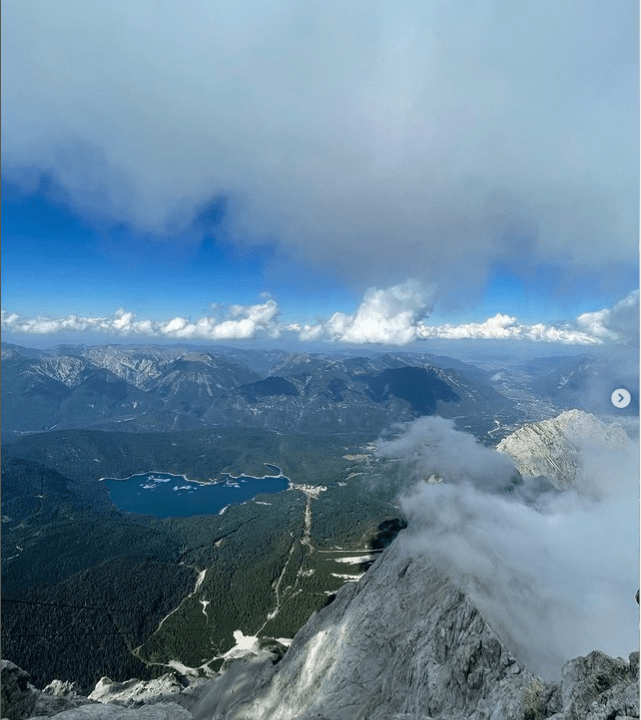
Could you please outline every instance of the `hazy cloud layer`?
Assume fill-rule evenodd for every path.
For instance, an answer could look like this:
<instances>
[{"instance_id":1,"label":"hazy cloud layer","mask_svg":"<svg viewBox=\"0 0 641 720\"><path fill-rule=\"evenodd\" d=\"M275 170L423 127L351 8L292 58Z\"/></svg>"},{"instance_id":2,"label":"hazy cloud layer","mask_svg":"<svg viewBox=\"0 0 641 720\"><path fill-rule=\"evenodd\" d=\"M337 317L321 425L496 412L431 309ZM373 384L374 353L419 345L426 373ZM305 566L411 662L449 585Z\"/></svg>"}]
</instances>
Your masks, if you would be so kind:
<instances>
[{"instance_id":1,"label":"hazy cloud layer","mask_svg":"<svg viewBox=\"0 0 641 720\"><path fill-rule=\"evenodd\" d=\"M479 603L491 625L509 642L519 658L546 677L558 676L563 661L596 649L624 657L638 645L638 607L633 598L638 585L639 524L638 519L639 444L636 438L623 448L581 447L576 489L557 493L532 484L527 493L510 494L502 493L515 469L506 466L507 458L453 428L453 422L438 418L423 418L410 425L404 437L378 445L381 457L401 459L400 471L410 488L400 502L411 524L401 540L410 554L423 553L438 563ZM444 478L443 483L421 483L434 473Z\"/></svg>"},{"instance_id":2,"label":"hazy cloud layer","mask_svg":"<svg viewBox=\"0 0 641 720\"><path fill-rule=\"evenodd\" d=\"M416 280L409 280L405 283L383 289L373 287L367 290L359 307L353 314L337 312L327 319L312 324L286 323L279 320L280 310L277 302L271 297L256 305L211 306L215 314L193 321L179 316L164 322L136 318L134 313L121 308L110 318L70 316L56 319L42 317L26 318L2 309L2 329L19 333L42 335L65 331L97 331L111 334L165 337L206 340L253 339L262 336L275 338L283 334L296 335L301 342L321 341L355 344L405 345L416 340L440 339L517 340L563 344L622 346L628 348L633 357L625 359L628 365L635 362L639 329L639 292L635 291L611 308L581 315L576 320L552 325L542 324L526 325L519 323L516 318L500 314L481 323L430 325L423 321L430 314L434 287L425 285Z\"/></svg>"},{"instance_id":3,"label":"hazy cloud layer","mask_svg":"<svg viewBox=\"0 0 641 720\"><path fill-rule=\"evenodd\" d=\"M447 324L433 327L424 325L418 328L419 336L424 339L430 338L451 339L483 339L526 340L567 344L582 344L586 345L599 344L605 340L601 338L571 327L558 327L541 323L530 325L522 324L515 318L501 313L481 323L466 323L457 325ZM606 339L615 340L614 335Z\"/></svg>"},{"instance_id":4,"label":"hazy cloud layer","mask_svg":"<svg viewBox=\"0 0 641 720\"><path fill-rule=\"evenodd\" d=\"M409 280L404 283L384 289L369 288L356 312L352 314L336 313L326 320L304 325L290 324L287 329L298 333L301 340L324 340L357 343L406 344L415 340L440 339L514 340L581 345L626 344L637 347L639 329L639 291L634 291L613 307L581 315L577 319L553 324L538 323L530 325L520 323L516 317L500 314L481 323L474 323L431 325L424 321L431 311L435 292L434 286L427 286L415 280Z\"/></svg>"},{"instance_id":5,"label":"hazy cloud layer","mask_svg":"<svg viewBox=\"0 0 641 720\"><path fill-rule=\"evenodd\" d=\"M32 318L23 318L16 314L2 310L2 329L15 332L33 334L46 334L67 331L89 331L128 336L158 337L207 340L252 339L260 335L276 338L279 332L276 320L278 313L278 304L269 298L265 303L248 306L233 305L226 308L213 308L219 312L214 316L204 316L193 322L182 317L177 317L165 322L136 319L135 314L120 308L111 318L69 316L61 319L52 319L40 317Z\"/></svg>"},{"instance_id":6,"label":"hazy cloud layer","mask_svg":"<svg viewBox=\"0 0 641 720\"><path fill-rule=\"evenodd\" d=\"M635 290L612 307L595 312L582 314L577 319L577 327L582 329L591 336L607 341L622 342L637 350L639 344L640 315L639 310L639 291Z\"/></svg>"},{"instance_id":7,"label":"hazy cloud layer","mask_svg":"<svg viewBox=\"0 0 641 720\"><path fill-rule=\"evenodd\" d=\"M496 260L525 274L542 261L564 266L567 276L638 261L638 3L624 1L609 5L592 0L532 3L419 1L304 4L292 0L213 3L197 0L184 5L147 0L100 3L7 0L3 8L2 44L3 170L5 179L30 185L45 171L62 185L71 206L91 221L130 223L138 228L172 236L189 227L196 213L215 197L227 197L226 237L239 244L278 239L293 255L328 265L367 284L388 285L410 276L439 284L439 293L454 302L480 293L487 271Z\"/></svg>"}]
</instances>

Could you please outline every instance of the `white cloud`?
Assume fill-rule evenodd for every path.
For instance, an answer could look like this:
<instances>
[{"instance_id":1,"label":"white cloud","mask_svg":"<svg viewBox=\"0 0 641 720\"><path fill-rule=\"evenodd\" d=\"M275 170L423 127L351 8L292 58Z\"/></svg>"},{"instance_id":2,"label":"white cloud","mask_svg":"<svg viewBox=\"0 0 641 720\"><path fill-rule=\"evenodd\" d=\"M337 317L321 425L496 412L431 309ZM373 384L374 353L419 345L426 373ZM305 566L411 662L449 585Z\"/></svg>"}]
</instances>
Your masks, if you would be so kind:
<instances>
[{"instance_id":1,"label":"white cloud","mask_svg":"<svg viewBox=\"0 0 641 720\"><path fill-rule=\"evenodd\" d=\"M83 332L88 329L93 328L99 328L104 327L107 321L101 318L81 318L74 314L69 315L65 318L55 319L41 317L31 318L21 318L17 313L9 313L3 309L2 312L2 327L3 329L32 334L47 334L65 330ZM112 323L118 322L119 318L116 314Z\"/></svg>"},{"instance_id":2,"label":"white cloud","mask_svg":"<svg viewBox=\"0 0 641 720\"><path fill-rule=\"evenodd\" d=\"M378 443L381 457L399 460L393 464L406 488L400 502L410 527L399 539L409 554L422 554L438 564L475 599L487 619L523 662L547 678L558 676L562 662L597 649L625 657L638 642L638 608L633 597L638 585L639 520L638 509L639 444L637 427L634 440L623 447L612 448L585 443L578 455L577 488L558 493L528 480L522 488L507 492L514 469L502 455L454 428L453 422L434 417L417 420L396 440ZM433 473L445 479L440 483L425 482Z\"/></svg>"},{"instance_id":3,"label":"white cloud","mask_svg":"<svg viewBox=\"0 0 641 720\"><path fill-rule=\"evenodd\" d=\"M321 340L360 344L368 343L398 345L404 345L416 340L420 320L432 311L435 286L429 286L414 279L410 279L406 282L383 289L372 287L367 290L360 305L354 313L336 312L327 319L319 320L315 324L303 323L290 323L285 329L297 333L301 341L316 341Z\"/></svg>"},{"instance_id":4,"label":"white cloud","mask_svg":"<svg viewBox=\"0 0 641 720\"><path fill-rule=\"evenodd\" d=\"M299 332L299 337L301 341L310 342L321 340L323 335L323 327L321 324L313 325L304 324L306 325L291 324L287 329L295 332Z\"/></svg>"},{"instance_id":5,"label":"white cloud","mask_svg":"<svg viewBox=\"0 0 641 720\"><path fill-rule=\"evenodd\" d=\"M184 339L206 339L215 340L238 339L254 339L260 332L275 338L280 331L275 320L279 312L277 303L269 298L265 303L248 306L234 305L224 309L223 320L219 317L201 317L194 323L180 317L175 318L159 325L159 332L164 335ZM218 310L219 306L214 306L214 310Z\"/></svg>"},{"instance_id":6,"label":"white cloud","mask_svg":"<svg viewBox=\"0 0 641 720\"><path fill-rule=\"evenodd\" d=\"M41 317L31 318L23 318L16 314L2 310L2 329L18 333L35 334L48 334L66 331L94 331L122 335L142 335L152 337L163 336L184 339L217 340L228 339L251 339L263 334L273 337L278 335L279 329L276 321L279 311L277 303L271 299L267 299L265 303L248 306L235 305L228 308L217 306L217 317L202 317L193 322L179 316L163 323L146 319L136 321L134 313L121 308L110 318L69 316L65 318L55 319Z\"/></svg>"},{"instance_id":7,"label":"white cloud","mask_svg":"<svg viewBox=\"0 0 641 720\"><path fill-rule=\"evenodd\" d=\"M298 333L301 341L322 340L359 344L371 343L375 344L404 345L417 340L441 339L448 340L474 339L483 340L518 340L564 344L591 345L634 342L634 332L638 333L639 292L633 292L613 307L582 315L574 321L553 324L539 323L529 325L520 323L516 317L500 313L480 323L429 325L422 320L431 312L435 286L426 286L415 279L384 289L371 288L367 291L359 308L354 314L335 313L328 319L312 324L290 324L286 329Z\"/></svg>"},{"instance_id":8,"label":"white cloud","mask_svg":"<svg viewBox=\"0 0 641 720\"><path fill-rule=\"evenodd\" d=\"M458 325L445 324L438 326L418 325L417 336L423 339L435 338L446 339L477 339L524 340L565 344L600 345L608 343L638 345L639 329L639 291L635 290L612 307L580 315L576 320L553 324L538 323L530 325L520 323L517 318L500 313L481 323L466 323Z\"/></svg>"},{"instance_id":9,"label":"white cloud","mask_svg":"<svg viewBox=\"0 0 641 720\"><path fill-rule=\"evenodd\" d=\"M640 321L639 310L639 290L635 290L612 307L589 313L584 313L577 318L577 326L591 335L604 341L620 342L636 346L639 344L639 325Z\"/></svg>"},{"instance_id":10,"label":"white cloud","mask_svg":"<svg viewBox=\"0 0 641 720\"><path fill-rule=\"evenodd\" d=\"M323 332L327 339L350 343L375 343L395 345L404 345L416 339L419 321L431 311L434 288L426 286L415 280L409 280L404 283L384 289L369 288L355 314L335 313L324 323Z\"/></svg>"},{"instance_id":11,"label":"white cloud","mask_svg":"<svg viewBox=\"0 0 641 720\"><path fill-rule=\"evenodd\" d=\"M136 228L178 237L201 207L217 195L229 199L227 238L237 244L280 241L282 248L372 285L388 285L411 275L440 285L443 294L458 298L481 292L488 270L499 260L526 275L521 259L562 265L568 275L581 278L587 269L613 276L615 263L638 263L638 4L579 0L539 3L398 1L304 4L290 0L213 3L207 0L190 0L188 11L179 3L65 0L65 12L48 0L8 1L3 9L2 78L3 180L26 182L27 169L50 173L62 186L66 202L90 222L129 223Z\"/></svg>"},{"instance_id":12,"label":"white cloud","mask_svg":"<svg viewBox=\"0 0 641 720\"><path fill-rule=\"evenodd\" d=\"M423 319L431 313L435 287L410 279L404 283L383 289L369 287L355 313L336 312L328 318L314 323L284 323L279 320L280 310L276 301L267 297L264 302L252 305L212 306L214 315L202 317L194 321L178 316L163 322L136 318L133 312L121 308L110 318L81 317L74 315L59 319L41 317L25 318L2 309L2 328L19 333L46 334L64 331L97 331L116 334L214 340L251 339L261 336L275 338L284 333L294 333L301 342L323 341L356 344L406 345L415 341L435 339L454 340L470 339L483 340L509 340L563 344L623 346L633 348L638 337L639 309L639 291L633 292L612 307L580 315L576 320L553 324L539 323L529 325L520 323L515 317L500 313L481 323L427 325Z\"/></svg>"},{"instance_id":13,"label":"white cloud","mask_svg":"<svg viewBox=\"0 0 641 720\"><path fill-rule=\"evenodd\" d=\"M532 325L525 325L518 322L517 318L502 314L498 314L481 323L466 323L458 325L445 324L438 326L429 326L422 324L417 330L418 336L423 339L435 338L446 339L527 340L537 342L554 342L564 344L573 344L596 345L603 343L603 338L571 327L560 327L539 323Z\"/></svg>"},{"instance_id":14,"label":"white cloud","mask_svg":"<svg viewBox=\"0 0 641 720\"><path fill-rule=\"evenodd\" d=\"M170 334L176 332L180 332L187 324L187 320L181 317L177 317L168 322L164 327L164 333Z\"/></svg>"},{"instance_id":15,"label":"white cloud","mask_svg":"<svg viewBox=\"0 0 641 720\"><path fill-rule=\"evenodd\" d=\"M119 330L125 330L131 326L133 322L134 318L134 314L131 312L127 312L123 310L125 309L121 309L116 312L115 320L113 322L114 329Z\"/></svg>"}]
</instances>

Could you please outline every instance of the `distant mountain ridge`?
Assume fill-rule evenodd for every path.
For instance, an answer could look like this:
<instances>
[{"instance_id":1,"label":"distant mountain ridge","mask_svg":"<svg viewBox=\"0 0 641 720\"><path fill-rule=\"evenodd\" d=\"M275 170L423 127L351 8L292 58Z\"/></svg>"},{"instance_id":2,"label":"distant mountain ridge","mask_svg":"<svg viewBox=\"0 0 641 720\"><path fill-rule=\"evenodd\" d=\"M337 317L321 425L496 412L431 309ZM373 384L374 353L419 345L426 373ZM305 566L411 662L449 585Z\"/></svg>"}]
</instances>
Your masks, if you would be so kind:
<instances>
[{"instance_id":1,"label":"distant mountain ridge","mask_svg":"<svg viewBox=\"0 0 641 720\"><path fill-rule=\"evenodd\" d=\"M522 364L520 368L529 376L531 389L540 395L549 398L560 407L569 408L579 408L588 412L606 413L611 410L610 395L616 388L625 387L630 391L633 399L627 408L618 410L618 414L631 415L639 415L639 391L638 358L623 363L615 352L611 355L537 358Z\"/></svg>"},{"instance_id":2,"label":"distant mountain ridge","mask_svg":"<svg viewBox=\"0 0 641 720\"><path fill-rule=\"evenodd\" d=\"M488 418L499 417L507 424L516 418L512 401L495 390L486 372L469 365L442 358L431 364L429 355L387 354L371 357L340 357L323 354L268 352L261 358L253 351L227 350L219 353L202 349L149 346L61 346L45 353L3 344L2 380L3 432L27 432L66 428L94 428L136 431L169 430L228 425L301 432L379 432L394 422L403 422L420 415L433 414L459 418L463 427L482 434L493 424ZM263 374L251 367L262 366Z\"/></svg>"}]
</instances>

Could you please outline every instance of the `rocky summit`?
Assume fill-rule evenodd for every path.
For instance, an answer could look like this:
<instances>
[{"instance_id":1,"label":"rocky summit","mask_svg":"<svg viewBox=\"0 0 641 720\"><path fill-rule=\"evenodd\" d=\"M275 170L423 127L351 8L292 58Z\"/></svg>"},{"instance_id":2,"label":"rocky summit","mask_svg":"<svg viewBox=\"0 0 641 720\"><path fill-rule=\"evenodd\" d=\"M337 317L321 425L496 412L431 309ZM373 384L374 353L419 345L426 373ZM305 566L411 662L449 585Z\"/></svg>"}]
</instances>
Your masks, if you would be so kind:
<instances>
[{"instance_id":1,"label":"rocky summit","mask_svg":"<svg viewBox=\"0 0 641 720\"><path fill-rule=\"evenodd\" d=\"M498 445L496 449L512 457L522 477L547 477L559 488L565 488L575 484L579 460L585 447L614 449L626 447L631 443L623 427L616 423L606 423L591 414L580 410L574 409L562 413L552 419L526 424L505 438Z\"/></svg>"},{"instance_id":2,"label":"rocky summit","mask_svg":"<svg viewBox=\"0 0 641 720\"><path fill-rule=\"evenodd\" d=\"M634 651L626 661L596 651L565 663L560 679L547 683L525 667L484 619L480 610L430 561L422 557L410 559L404 551L401 532L358 583L342 586L332 603L311 618L298 633L282 660L274 665L274 657L252 656L231 662L216 679L186 686L186 681L171 675L146 683L112 683L105 677L87 699L59 682L39 692L28 683L28 675L11 663L2 663L3 718L54 717L64 720L111 718L122 720L152 719L271 720L581 720L620 720L639 717L639 653Z\"/></svg>"}]
</instances>

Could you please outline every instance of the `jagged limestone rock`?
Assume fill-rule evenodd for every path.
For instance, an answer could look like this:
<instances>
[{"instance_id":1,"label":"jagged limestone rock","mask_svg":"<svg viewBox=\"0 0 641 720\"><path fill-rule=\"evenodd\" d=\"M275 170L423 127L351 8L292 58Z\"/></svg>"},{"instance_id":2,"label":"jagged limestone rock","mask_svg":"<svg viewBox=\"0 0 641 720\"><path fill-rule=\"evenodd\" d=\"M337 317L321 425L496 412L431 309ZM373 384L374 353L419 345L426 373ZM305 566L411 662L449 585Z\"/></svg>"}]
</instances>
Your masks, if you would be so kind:
<instances>
[{"instance_id":1,"label":"jagged limestone rock","mask_svg":"<svg viewBox=\"0 0 641 720\"><path fill-rule=\"evenodd\" d=\"M540 680L516 661L483 619L476 607L434 567L424 560L408 560L396 542L387 549L359 583L344 585L331 605L311 618L297 635L284 658L271 674L252 675L249 667L225 687L215 686L194 710L195 717L222 720L292 720L300 718L326 717L332 720L387 720L392 717L467 717L521 720L530 705L539 701L531 695Z\"/></svg>"},{"instance_id":2,"label":"jagged limestone rock","mask_svg":"<svg viewBox=\"0 0 641 720\"><path fill-rule=\"evenodd\" d=\"M124 708L117 705L96 703L75 709L65 711L53 716L56 720L193 720L193 716L184 708L174 703L162 703L151 705L146 705L139 708ZM47 720L47 716L32 717L31 720Z\"/></svg>"},{"instance_id":3,"label":"jagged limestone rock","mask_svg":"<svg viewBox=\"0 0 641 720\"><path fill-rule=\"evenodd\" d=\"M561 684L562 710L550 718L556 720L608 720L639 717L639 652L632 653L628 662L620 658L613 658L594 650L589 655L571 660L563 666Z\"/></svg>"},{"instance_id":4,"label":"jagged limestone rock","mask_svg":"<svg viewBox=\"0 0 641 720\"><path fill-rule=\"evenodd\" d=\"M54 680L42 690L45 693L57 697L71 697L80 695L80 688L78 684L74 682Z\"/></svg>"},{"instance_id":5,"label":"jagged limestone rock","mask_svg":"<svg viewBox=\"0 0 641 720\"><path fill-rule=\"evenodd\" d=\"M2 717L11 720L19 720L28 717L35 704L36 696L34 689L29 683L30 675L10 661L1 660L1 683Z\"/></svg>"},{"instance_id":6,"label":"jagged limestone rock","mask_svg":"<svg viewBox=\"0 0 641 720\"><path fill-rule=\"evenodd\" d=\"M89 699L103 703L111 703L129 707L157 703L164 700L170 701L184 689L185 685L180 683L174 673L167 673L159 678L148 681L140 681L133 679L122 682L115 682L106 677L100 679L93 690L89 695Z\"/></svg>"},{"instance_id":7,"label":"jagged limestone rock","mask_svg":"<svg viewBox=\"0 0 641 720\"><path fill-rule=\"evenodd\" d=\"M576 480L581 446L604 447L610 448L623 447L629 445L629 438L622 427L614 423L604 423L593 415L580 410L569 410L549 420L527 424L505 438L497 445L497 450L508 454L514 461L523 478L543 476L551 479L554 484L561 489L574 485Z\"/></svg>"},{"instance_id":8,"label":"jagged limestone rock","mask_svg":"<svg viewBox=\"0 0 641 720\"><path fill-rule=\"evenodd\" d=\"M89 704L91 701L77 692L77 686L72 683L55 680L41 692L28 682L30 677L29 673L7 660L2 660L1 680L2 688L2 717L11 720L21 720L35 716L52 716L66 709L75 708Z\"/></svg>"},{"instance_id":9,"label":"jagged limestone rock","mask_svg":"<svg viewBox=\"0 0 641 720\"><path fill-rule=\"evenodd\" d=\"M386 550L359 583L344 585L331 605L311 618L297 635L281 663L274 668L237 664L230 675L212 683L212 689L193 710L196 720L472 720L587 720L610 720L638 716L638 653L631 654L629 663L597 652L565 663L561 681L544 682L517 661L471 601L425 559L410 560L403 553L402 544L396 542Z\"/></svg>"}]
</instances>

